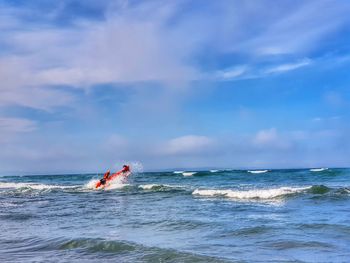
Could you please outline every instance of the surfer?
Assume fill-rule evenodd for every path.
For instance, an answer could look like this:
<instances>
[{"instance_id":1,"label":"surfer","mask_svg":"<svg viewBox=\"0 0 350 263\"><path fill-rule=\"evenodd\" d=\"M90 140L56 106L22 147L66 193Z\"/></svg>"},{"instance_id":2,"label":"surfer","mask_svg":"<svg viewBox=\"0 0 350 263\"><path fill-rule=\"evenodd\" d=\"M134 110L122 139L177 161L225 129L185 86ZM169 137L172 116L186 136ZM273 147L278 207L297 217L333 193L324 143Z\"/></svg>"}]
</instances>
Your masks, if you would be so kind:
<instances>
[{"instance_id":1,"label":"surfer","mask_svg":"<svg viewBox=\"0 0 350 263\"><path fill-rule=\"evenodd\" d=\"M100 179L99 183L99 187L101 185L105 185L108 178L109 178L110 174L110 170L108 170L104 175L102 179ZM97 184L96 187L98 187Z\"/></svg>"},{"instance_id":2,"label":"surfer","mask_svg":"<svg viewBox=\"0 0 350 263\"><path fill-rule=\"evenodd\" d=\"M127 176L130 171L130 167L127 165L123 165L123 166L122 170L118 171L119 172L114 173L111 175L109 170L105 173L102 179L101 178L99 182L97 182L96 187L97 188L101 186L103 186L109 181L113 179L118 176Z\"/></svg>"}]
</instances>

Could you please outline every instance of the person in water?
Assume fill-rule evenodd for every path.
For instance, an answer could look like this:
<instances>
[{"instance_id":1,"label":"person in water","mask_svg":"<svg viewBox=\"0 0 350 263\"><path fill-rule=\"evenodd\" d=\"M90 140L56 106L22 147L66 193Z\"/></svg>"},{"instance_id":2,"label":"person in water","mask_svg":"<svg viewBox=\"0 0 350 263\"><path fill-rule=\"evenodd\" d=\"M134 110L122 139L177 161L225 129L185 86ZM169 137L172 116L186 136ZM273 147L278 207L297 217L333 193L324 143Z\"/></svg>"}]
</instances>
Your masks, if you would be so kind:
<instances>
[{"instance_id":1,"label":"person in water","mask_svg":"<svg viewBox=\"0 0 350 263\"><path fill-rule=\"evenodd\" d=\"M110 170L108 170L104 175L102 179L100 179L100 185L105 185L106 184L106 180L109 178L110 174Z\"/></svg>"},{"instance_id":2,"label":"person in water","mask_svg":"<svg viewBox=\"0 0 350 263\"><path fill-rule=\"evenodd\" d=\"M101 185L105 185L108 179L121 175L125 175L126 173L130 172L130 167L127 165L123 165L123 166L122 170L119 171L111 175L110 174L110 170L109 170L105 173L103 177L99 182L100 182L99 186Z\"/></svg>"}]
</instances>

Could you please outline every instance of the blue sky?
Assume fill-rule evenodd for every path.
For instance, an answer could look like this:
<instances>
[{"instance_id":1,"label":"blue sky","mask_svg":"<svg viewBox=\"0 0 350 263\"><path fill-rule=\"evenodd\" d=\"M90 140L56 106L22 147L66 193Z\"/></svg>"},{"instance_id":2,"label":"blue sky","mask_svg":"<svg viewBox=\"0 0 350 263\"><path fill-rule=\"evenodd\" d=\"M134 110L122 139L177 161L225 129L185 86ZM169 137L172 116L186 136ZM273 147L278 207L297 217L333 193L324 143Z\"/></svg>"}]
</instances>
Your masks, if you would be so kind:
<instances>
[{"instance_id":1,"label":"blue sky","mask_svg":"<svg viewBox=\"0 0 350 263\"><path fill-rule=\"evenodd\" d=\"M28 1L0 1L0 173L33 173L96 172L128 162L141 163L146 170L173 168L199 168L203 167L240 168L339 167L350 166L350 73L350 1L279 1L275 3L266 0L206 1L94 1L90 0Z\"/></svg>"}]
</instances>

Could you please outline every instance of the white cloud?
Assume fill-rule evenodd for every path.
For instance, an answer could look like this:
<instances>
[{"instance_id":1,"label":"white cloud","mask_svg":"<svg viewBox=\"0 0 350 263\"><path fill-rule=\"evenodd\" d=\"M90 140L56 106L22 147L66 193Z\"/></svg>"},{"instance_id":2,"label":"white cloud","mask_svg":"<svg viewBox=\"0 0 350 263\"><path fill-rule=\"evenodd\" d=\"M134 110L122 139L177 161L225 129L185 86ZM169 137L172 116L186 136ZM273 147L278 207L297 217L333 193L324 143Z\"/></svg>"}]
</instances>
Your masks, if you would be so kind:
<instances>
[{"instance_id":1,"label":"white cloud","mask_svg":"<svg viewBox=\"0 0 350 263\"><path fill-rule=\"evenodd\" d=\"M307 66L311 64L311 60L309 59L303 59L303 60L293 63L282 64L280 65L269 68L264 71L265 74L280 73L281 73L298 69L299 68Z\"/></svg>"},{"instance_id":2,"label":"white cloud","mask_svg":"<svg viewBox=\"0 0 350 263\"><path fill-rule=\"evenodd\" d=\"M262 130L257 133L254 139L254 143L258 145L262 145L272 143L270 142L275 142L278 138L276 129L274 128L272 128L268 130Z\"/></svg>"},{"instance_id":3,"label":"white cloud","mask_svg":"<svg viewBox=\"0 0 350 263\"><path fill-rule=\"evenodd\" d=\"M66 85L83 88L99 84L157 81L167 86L176 87L186 86L190 81L200 79L207 76L196 63L196 56L205 47L212 47L216 53L234 52L240 54L251 54L244 66L235 66L219 72L214 71L215 78L223 80L258 77L253 67L260 55L274 55L282 53L304 54L319 45L319 41L349 21L348 13L350 6L345 3L333 3L329 1L312 1L296 4L287 3L286 6L277 6L275 12L270 11L265 1L258 1L253 4L225 1L218 3L216 7L220 11L217 15L200 8L189 15L178 16L182 10L184 2L171 2L154 1L130 5L125 2L110 6L105 12L106 20L89 22L79 19L69 28L61 28L44 26L33 29L23 24L18 17L23 15L19 9L4 7L1 19L4 28L2 42L11 47L8 55L1 56L0 61L1 98L0 105L16 104L48 110L52 107L70 104L73 99L68 93L52 89L47 86ZM279 73L297 69L310 64L311 60L305 59L295 63L287 63L267 69L265 73ZM48 16L55 16L55 12L61 12L59 8ZM41 99L40 93L46 93ZM175 18L176 23L170 23Z\"/></svg>"},{"instance_id":4,"label":"white cloud","mask_svg":"<svg viewBox=\"0 0 350 263\"><path fill-rule=\"evenodd\" d=\"M349 4L345 2L337 3L330 1L308 1L285 8L277 19L271 23L267 25L266 29L254 39L250 40L247 44L255 51L257 55L301 54L308 52L318 46L321 40L331 33L337 30L341 25L349 22L348 12L350 8Z\"/></svg>"},{"instance_id":5,"label":"white cloud","mask_svg":"<svg viewBox=\"0 0 350 263\"><path fill-rule=\"evenodd\" d=\"M275 128L270 128L272 129L265 130L261 130L257 132L252 141L255 146L267 149L269 148L273 148L284 149L286 150L293 146L292 145L291 142L285 138L284 138L280 136Z\"/></svg>"},{"instance_id":6,"label":"white cloud","mask_svg":"<svg viewBox=\"0 0 350 263\"><path fill-rule=\"evenodd\" d=\"M185 135L187 136L184 136L172 139L162 146L161 152L171 155L184 154L199 154L209 150L214 145L214 141L211 139L205 136L189 135Z\"/></svg>"},{"instance_id":7,"label":"white cloud","mask_svg":"<svg viewBox=\"0 0 350 263\"><path fill-rule=\"evenodd\" d=\"M22 118L14 118L4 117L0 117L0 134L4 133L5 132L16 133L29 132L33 131L37 129L37 125L35 121L30 120Z\"/></svg>"},{"instance_id":8,"label":"white cloud","mask_svg":"<svg viewBox=\"0 0 350 263\"><path fill-rule=\"evenodd\" d=\"M241 76L248 71L246 66L238 66L236 67L230 68L223 70L219 71L216 73L216 77L219 79L226 80L231 80Z\"/></svg>"},{"instance_id":9,"label":"white cloud","mask_svg":"<svg viewBox=\"0 0 350 263\"><path fill-rule=\"evenodd\" d=\"M176 6L171 3L160 5L156 8L153 3L127 8L117 14L111 12L105 21L93 22L84 22L68 29L42 27L38 27L34 30L26 30L24 26L12 31L4 33L3 41L13 48L5 55L0 57L0 75L1 87L0 106L14 104L49 110L52 107L70 104L73 99L68 93L51 88L51 86L66 85L78 88L85 88L100 84L115 83L158 82L167 86L176 87L185 86L191 79L196 79L197 69L185 62L190 56L193 47L189 44L184 45L170 29L164 31L164 25ZM15 18L8 18L9 24ZM148 16L151 11L153 16Z\"/></svg>"}]
</instances>

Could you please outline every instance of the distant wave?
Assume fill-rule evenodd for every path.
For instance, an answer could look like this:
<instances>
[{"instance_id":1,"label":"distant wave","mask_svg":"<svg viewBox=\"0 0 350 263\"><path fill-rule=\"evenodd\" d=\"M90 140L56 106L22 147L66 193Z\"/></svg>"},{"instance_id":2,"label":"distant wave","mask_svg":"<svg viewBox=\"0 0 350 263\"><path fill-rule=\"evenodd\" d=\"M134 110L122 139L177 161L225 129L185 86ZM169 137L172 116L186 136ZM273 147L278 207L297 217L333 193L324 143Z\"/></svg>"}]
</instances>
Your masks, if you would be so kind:
<instances>
[{"instance_id":1,"label":"distant wave","mask_svg":"<svg viewBox=\"0 0 350 263\"><path fill-rule=\"evenodd\" d=\"M172 173L177 174L181 174L185 172L183 171L175 171Z\"/></svg>"},{"instance_id":2,"label":"distant wave","mask_svg":"<svg viewBox=\"0 0 350 263\"><path fill-rule=\"evenodd\" d=\"M220 190L215 189L204 190L198 189L194 190L192 194L195 195L211 197L225 197L237 199L272 199L292 194L299 193L311 188L312 187L279 187L281 188L265 189L243 190L220 189Z\"/></svg>"},{"instance_id":3,"label":"distant wave","mask_svg":"<svg viewBox=\"0 0 350 263\"><path fill-rule=\"evenodd\" d=\"M182 172L183 176L192 176L198 172L183 172L183 174Z\"/></svg>"},{"instance_id":4,"label":"distant wave","mask_svg":"<svg viewBox=\"0 0 350 263\"><path fill-rule=\"evenodd\" d=\"M176 185L158 184L147 184L143 185L139 185L138 188L143 190L154 191L165 191L178 190L182 190L185 188L182 186Z\"/></svg>"},{"instance_id":5,"label":"distant wave","mask_svg":"<svg viewBox=\"0 0 350 263\"><path fill-rule=\"evenodd\" d=\"M246 172L250 173L255 174L265 173L269 171L267 170L249 170Z\"/></svg>"},{"instance_id":6,"label":"distant wave","mask_svg":"<svg viewBox=\"0 0 350 263\"><path fill-rule=\"evenodd\" d=\"M212 173L215 173L219 171L220 170L216 170L214 169L209 171Z\"/></svg>"},{"instance_id":7,"label":"distant wave","mask_svg":"<svg viewBox=\"0 0 350 263\"><path fill-rule=\"evenodd\" d=\"M327 168L313 168L309 170L312 172L319 172L324 171L329 169Z\"/></svg>"},{"instance_id":8,"label":"distant wave","mask_svg":"<svg viewBox=\"0 0 350 263\"><path fill-rule=\"evenodd\" d=\"M79 187L80 186L71 186L53 185L42 184L30 183L22 183L4 182L0 182L0 189L3 188L25 189L42 190L62 189L75 189Z\"/></svg>"}]
</instances>

